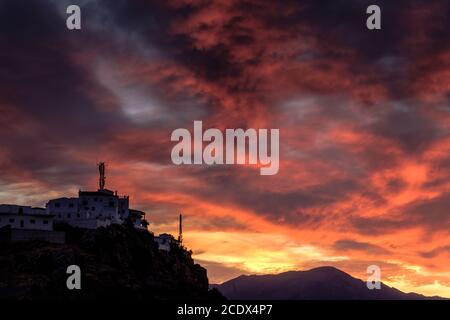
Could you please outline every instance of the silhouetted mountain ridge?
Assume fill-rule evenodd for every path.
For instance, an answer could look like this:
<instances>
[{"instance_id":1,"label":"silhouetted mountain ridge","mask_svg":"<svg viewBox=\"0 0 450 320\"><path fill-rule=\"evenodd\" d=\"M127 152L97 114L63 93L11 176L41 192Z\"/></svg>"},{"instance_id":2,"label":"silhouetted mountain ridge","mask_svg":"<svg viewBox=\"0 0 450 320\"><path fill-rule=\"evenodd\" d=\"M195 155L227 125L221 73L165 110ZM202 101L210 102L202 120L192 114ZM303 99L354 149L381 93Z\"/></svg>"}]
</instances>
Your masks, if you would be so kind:
<instances>
[{"instance_id":1,"label":"silhouetted mountain ridge","mask_svg":"<svg viewBox=\"0 0 450 320\"><path fill-rule=\"evenodd\" d=\"M214 285L227 299L250 300L321 300L417 300L438 298L440 297L428 297L415 293L405 293L397 289L388 286L382 283L380 289L369 290L365 282L350 275L334 267L326 266L304 271L290 271L278 274L268 275L243 275L218 285Z\"/></svg>"}]
</instances>

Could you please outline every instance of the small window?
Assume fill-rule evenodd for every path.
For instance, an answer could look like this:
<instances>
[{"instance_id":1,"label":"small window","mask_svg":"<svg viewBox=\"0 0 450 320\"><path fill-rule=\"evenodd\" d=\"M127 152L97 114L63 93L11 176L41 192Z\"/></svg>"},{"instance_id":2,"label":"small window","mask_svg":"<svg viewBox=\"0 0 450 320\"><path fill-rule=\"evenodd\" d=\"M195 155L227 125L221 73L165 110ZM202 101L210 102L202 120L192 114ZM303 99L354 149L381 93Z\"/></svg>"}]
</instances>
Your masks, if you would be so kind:
<instances>
[{"instance_id":1,"label":"small window","mask_svg":"<svg viewBox=\"0 0 450 320\"><path fill-rule=\"evenodd\" d=\"M61 218L61 214L59 212L58 217L59 218Z\"/></svg>"},{"instance_id":2,"label":"small window","mask_svg":"<svg viewBox=\"0 0 450 320\"><path fill-rule=\"evenodd\" d=\"M96 197L94 197L94 201L97 202L98 200L98 198Z\"/></svg>"},{"instance_id":3,"label":"small window","mask_svg":"<svg viewBox=\"0 0 450 320\"><path fill-rule=\"evenodd\" d=\"M69 218L71 218L71 214L67 214L67 218L71 219Z\"/></svg>"},{"instance_id":4,"label":"small window","mask_svg":"<svg viewBox=\"0 0 450 320\"><path fill-rule=\"evenodd\" d=\"M31 219L30 222L30 224L34 224L37 222L33 219Z\"/></svg>"},{"instance_id":5,"label":"small window","mask_svg":"<svg viewBox=\"0 0 450 320\"><path fill-rule=\"evenodd\" d=\"M110 201L109 204L110 207L114 207L114 202L112 201Z\"/></svg>"},{"instance_id":6,"label":"small window","mask_svg":"<svg viewBox=\"0 0 450 320\"><path fill-rule=\"evenodd\" d=\"M80 214L78 212L77 217L80 218Z\"/></svg>"},{"instance_id":7,"label":"small window","mask_svg":"<svg viewBox=\"0 0 450 320\"><path fill-rule=\"evenodd\" d=\"M89 203L88 202L87 200L83 200L82 204L85 206Z\"/></svg>"},{"instance_id":8,"label":"small window","mask_svg":"<svg viewBox=\"0 0 450 320\"><path fill-rule=\"evenodd\" d=\"M9 223L14 223L15 221L15 219L14 218L10 218L9 221Z\"/></svg>"},{"instance_id":9,"label":"small window","mask_svg":"<svg viewBox=\"0 0 450 320\"><path fill-rule=\"evenodd\" d=\"M94 207L92 207L91 210L94 211L97 209Z\"/></svg>"},{"instance_id":10,"label":"small window","mask_svg":"<svg viewBox=\"0 0 450 320\"><path fill-rule=\"evenodd\" d=\"M47 220L43 220L43 224L48 224L50 222Z\"/></svg>"},{"instance_id":11,"label":"small window","mask_svg":"<svg viewBox=\"0 0 450 320\"><path fill-rule=\"evenodd\" d=\"M60 207L60 203L55 203L55 205L54 206L59 208Z\"/></svg>"},{"instance_id":12,"label":"small window","mask_svg":"<svg viewBox=\"0 0 450 320\"><path fill-rule=\"evenodd\" d=\"M74 204L73 203L69 203L69 208L73 208L74 206Z\"/></svg>"}]
</instances>

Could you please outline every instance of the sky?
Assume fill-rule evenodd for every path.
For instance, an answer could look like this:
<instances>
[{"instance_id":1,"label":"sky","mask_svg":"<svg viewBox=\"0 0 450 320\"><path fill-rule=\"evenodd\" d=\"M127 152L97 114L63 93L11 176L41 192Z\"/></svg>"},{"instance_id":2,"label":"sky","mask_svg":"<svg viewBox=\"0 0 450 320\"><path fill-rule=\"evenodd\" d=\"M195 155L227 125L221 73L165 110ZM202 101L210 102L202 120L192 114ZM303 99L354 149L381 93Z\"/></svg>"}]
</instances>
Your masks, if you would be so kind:
<instances>
[{"instance_id":1,"label":"sky","mask_svg":"<svg viewBox=\"0 0 450 320\"><path fill-rule=\"evenodd\" d=\"M194 260L207 268L210 283L219 283L242 274L266 274L331 265L364 280L368 265L380 265L382 281L403 291L450 297L450 33L450 3L446 0L377 1L382 13L382 30L371 31L366 28L366 9L373 1L357 0L290 1L228 0L107 1L103 0L2 0L0 10L0 203L45 206L46 200L61 196L76 196L79 189L95 189L98 181L96 163L106 160L106 187L130 196L131 206L146 211L153 233L176 232L178 213L184 213L184 244L193 251ZM194 120L202 120L204 128L276 128L280 130L280 169L277 175L261 176L257 167L248 165L174 165L171 161L171 132L178 128L192 129ZM66 6L76 4L81 7L82 30L70 31L66 28Z\"/></svg>"}]
</instances>

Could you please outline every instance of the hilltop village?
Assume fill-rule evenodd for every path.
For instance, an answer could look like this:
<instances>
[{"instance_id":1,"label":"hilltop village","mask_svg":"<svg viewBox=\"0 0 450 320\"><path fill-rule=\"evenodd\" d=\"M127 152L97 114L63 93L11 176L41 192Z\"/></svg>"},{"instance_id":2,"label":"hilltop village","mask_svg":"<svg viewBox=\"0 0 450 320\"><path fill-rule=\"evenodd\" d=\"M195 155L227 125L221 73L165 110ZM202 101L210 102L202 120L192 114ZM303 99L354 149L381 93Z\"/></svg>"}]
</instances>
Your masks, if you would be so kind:
<instances>
[{"instance_id":1,"label":"hilltop village","mask_svg":"<svg viewBox=\"0 0 450 320\"><path fill-rule=\"evenodd\" d=\"M0 204L0 228L10 227L10 241L39 240L55 243L65 243L65 235L64 231L55 230L55 225L66 224L76 228L87 229L95 229L115 224L131 223L137 230L146 230L148 225L145 212L129 208L129 196L120 196L117 192L105 188L105 163L99 163L99 189L95 191L85 191L79 190L78 197L64 197L49 200L44 208L7 204ZM155 237L154 241L158 244L159 250L170 251L171 243L181 243L181 214L180 216L180 234L177 240L171 235L165 233Z\"/></svg>"}]
</instances>

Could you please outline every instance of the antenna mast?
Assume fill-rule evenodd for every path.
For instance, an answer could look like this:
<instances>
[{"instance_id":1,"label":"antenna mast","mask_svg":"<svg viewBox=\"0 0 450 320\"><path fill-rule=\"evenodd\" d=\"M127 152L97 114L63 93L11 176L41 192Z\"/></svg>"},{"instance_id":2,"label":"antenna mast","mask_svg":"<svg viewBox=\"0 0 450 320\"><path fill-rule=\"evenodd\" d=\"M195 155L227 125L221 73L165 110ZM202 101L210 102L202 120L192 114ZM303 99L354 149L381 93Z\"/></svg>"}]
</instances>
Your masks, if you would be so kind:
<instances>
[{"instance_id":1,"label":"antenna mast","mask_svg":"<svg viewBox=\"0 0 450 320\"><path fill-rule=\"evenodd\" d=\"M182 214L180 214L179 217L179 232L178 241L181 246L182 243L182 239L183 241L182 234Z\"/></svg>"},{"instance_id":2,"label":"antenna mast","mask_svg":"<svg viewBox=\"0 0 450 320\"><path fill-rule=\"evenodd\" d=\"M104 190L105 184L105 178L106 180L105 173L105 164L104 162L100 162L98 165L99 171L99 188L100 190Z\"/></svg>"}]
</instances>

